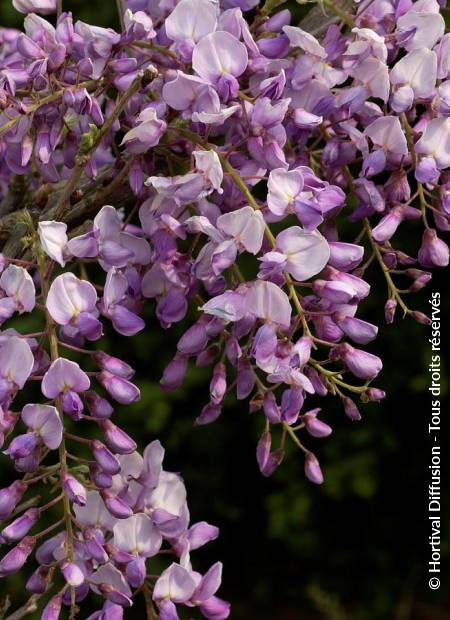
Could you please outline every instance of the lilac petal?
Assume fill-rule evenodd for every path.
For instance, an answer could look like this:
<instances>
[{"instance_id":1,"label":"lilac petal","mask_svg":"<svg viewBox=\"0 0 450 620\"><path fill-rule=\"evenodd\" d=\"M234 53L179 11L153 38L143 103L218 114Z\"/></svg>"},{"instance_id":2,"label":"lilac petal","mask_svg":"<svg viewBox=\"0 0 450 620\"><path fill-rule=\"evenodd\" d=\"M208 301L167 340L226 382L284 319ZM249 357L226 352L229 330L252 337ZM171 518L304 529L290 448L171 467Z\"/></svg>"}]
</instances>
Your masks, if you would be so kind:
<instances>
[{"instance_id":1,"label":"lilac petal","mask_svg":"<svg viewBox=\"0 0 450 620\"><path fill-rule=\"evenodd\" d=\"M75 237L68 241L67 248L72 255L79 258L93 258L98 256L99 249L97 240L95 234L91 232Z\"/></svg>"},{"instance_id":2,"label":"lilac petal","mask_svg":"<svg viewBox=\"0 0 450 620\"><path fill-rule=\"evenodd\" d=\"M85 577L82 571L75 563L67 562L63 562L61 565L61 571L66 581L69 585L73 587L77 587L81 585L84 581Z\"/></svg>"},{"instance_id":3,"label":"lilac petal","mask_svg":"<svg viewBox=\"0 0 450 620\"><path fill-rule=\"evenodd\" d=\"M53 319L60 325L66 325L73 319L77 318L82 312L90 312L95 308L97 300L97 294L94 286L88 281L77 278L73 273L67 272L55 278L50 287L47 298L46 305L49 312Z\"/></svg>"},{"instance_id":4,"label":"lilac petal","mask_svg":"<svg viewBox=\"0 0 450 620\"><path fill-rule=\"evenodd\" d=\"M160 603L159 610L159 620L179 620L179 616L177 612L175 604L170 600L164 600Z\"/></svg>"},{"instance_id":5,"label":"lilac petal","mask_svg":"<svg viewBox=\"0 0 450 620\"><path fill-rule=\"evenodd\" d=\"M217 220L217 228L223 233L231 237L248 252L252 254L257 254L261 248L264 234L265 224L262 214L251 207L247 206L235 211L220 216Z\"/></svg>"},{"instance_id":6,"label":"lilac petal","mask_svg":"<svg viewBox=\"0 0 450 620\"><path fill-rule=\"evenodd\" d=\"M67 245L68 240L67 233L67 226L65 223L53 221L41 221L38 225L38 232L42 248L48 256L57 262L61 267L65 267L64 251Z\"/></svg>"},{"instance_id":7,"label":"lilac petal","mask_svg":"<svg viewBox=\"0 0 450 620\"><path fill-rule=\"evenodd\" d=\"M406 138L401 126L400 121L397 117L391 116L385 116L375 120L365 129L364 134L371 138L372 142L377 146L382 148L389 152L398 155L406 155L408 152Z\"/></svg>"},{"instance_id":8,"label":"lilac petal","mask_svg":"<svg viewBox=\"0 0 450 620\"><path fill-rule=\"evenodd\" d=\"M222 578L222 569L223 567L221 562L217 562L211 567L203 577L200 583L197 587L192 598L197 602L202 602L207 600L214 595L220 586Z\"/></svg>"},{"instance_id":9,"label":"lilac petal","mask_svg":"<svg viewBox=\"0 0 450 620\"><path fill-rule=\"evenodd\" d=\"M211 541L216 539L219 534L219 529L205 522L199 522L190 527L187 534L189 545L190 550L194 550L199 548Z\"/></svg>"},{"instance_id":10,"label":"lilac petal","mask_svg":"<svg viewBox=\"0 0 450 620\"><path fill-rule=\"evenodd\" d=\"M429 121L421 137L415 144L415 150L418 154L431 155L436 161L440 170L450 166L450 117L444 117L442 118L435 118Z\"/></svg>"},{"instance_id":11,"label":"lilac petal","mask_svg":"<svg viewBox=\"0 0 450 620\"><path fill-rule=\"evenodd\" d=\"M203 150L201 151L193 151L193 155L195 159L195 164L198 171L202 172L207 180L216 191L223 193L221 187L223 179L223 170L217 153L213 150ZM211 3L207 0L209 5Z\"/></svg>"},{"instance_id":12,"label":"lilac petal","mask_svg":"<svg viewBox=\"0 0 450 620\"><path fill-rule=\"evenodd\" d=\"M345 334L354 341L360 344L366 344L376 338L378 331L378 327L370 323L354 317L345 317L341 319L336 319L336 322Z\"/></svg>"},{"instance_id":13,"label":"lilac petal","mask_svg":"<svg viewBox=\"0 0 450 620\"><path fill-rule=\"evenodd\" d=\"M293 204L295 199L303 189L304 183L303 176L299 170L295 170L287 171L281 168L270 171L268 186L267 205L270 211L276 215L282 216L286 214L289 209Z\"/></svg>"},{"instance_id":14,"label":"lilac petal","mask_svg":"<svg viewBox=\"0 0 450 620\"><path fill-rule=\"evenodd\" d=\"M3 272L0 278L0 286L5 292L7 296L15 300L17 309L20 313L25 312L31 312L35 305L35 288L33 280L27 271L22 267L10 264Z\"/></svg>"},{"instance_id":15,"label":"lilac petal","mask_svg":"<svg viewBox=\"0 0 450 620\"><path fill-rule=\"evenodd\" d=\"M65 413L75 421L79 421L82 417L82 413L84 408L83 402L79 396L78 393L72 390L66 390L63 394L62 399L63 409L64 413Z\"/></svg>"},{"instance_id":16,"label":"lilac petal","mask_svg":"<svg viewBox=\"0 0 450 620\"><path fill-rule=\"evenodd\" d=\"M28 433L14 437L9 445L8 449L3 452L8 455L14 460L20 459L24 459L28 457L33 453L35 449L37 444L37 440L36 435L33 431Z\"/></svg>"},{"instance_id":17,"label":"lilac petal","mask_svg":"<svg viewBox=\"0 0 450 620\"><path fill-rule=\"evenodd\" d=\"M203 602L200 606L200 610L203 615L209 620L224 620L229 617L230 613L230 603L219 598L219 597L214 596L207 600Z\"/></svg>"},{"instance_id":18,"label":"lilac petal","mask_svg":"<svg viewBox=\"0 0 450 620\"><path fill-rule=\"evenodd\" d=\"M105 585L110 587L107 590L109 600L112 600L111 594L114 592L121 594L125 597L129 598L132 594L130 589L125 579L120 571L110 562L109 562L96 570L89 578L90 583L93 585L94 592L101 593L103 589L101 586ZM130 605L131 601L127 603Z\"/></svg>"},{"instance_id":19,"label":"lilac petal","mask_svg":"<svg viewBox=\"0 0 450 620\"><path fill-rule=\"evenodd\" d=\"M87 527L101 527L109 531L112 531L116 521L107 510L103 500L97 491L88 491L87 494L86 504L84 506L76 505L74 507L75 516L80 524Z\"/></svg>"},{"instance_id":20,"label":"lilac petal","mask_svg":"<svg viewBox=\"0 0 450 620\"><path fill-rule=\"evenodd\" d=\"M82 335L86 338L91 341L95 341L99 339L103 334L103 327L101 321L88 312L81 312L78 317L76 321L76 325Z\"/></svg>"},{"instance_id":21,"label":"lilac petal","mask_svg":"<svg viewBox=\"0 0 450 620\"><path fill-rule=\"evenodd\" d=\"M134 384L127 380L116 376L106 371L102 371L98 376L99 381L115 400L121 404L130 404L136 401L140 398L140 390Z\"/></svg>"},{"instance_id":22,"label":"lilac petal","mask_svg":"<svg viewBox=\"0 0 450 620\"><path fill-rule=\"evenodd\" d=\"M241 42L228 32L218 31L207 35L198 42L194 49L192 59L192 64L194 71L204 79L214 83L223 75L231 75L235 77L239 76L245 71L248 61L248 54L246 48Z\"/></svg>"},{"instance_id":23,"label":"lilac petal","mask_svg":"<svg viewBox=\"0 0 450 620\"><path fill-rule=\"evenodd\" d=\"M56 13L56 0L13 0L13 5L16 10L22 13L39 13L45 15L49 14Z\"/></svg>"},{"instance_id":24,"label":"lilac petal","mask_svg":"<svg viewBox=\"0 0 450 620\"><path fill-rule=\"evenodd\" d=\"M60 616L62 605L62 598L61 594L56 596L52 597L42 611L41 620L57 620Z\"/></svg>"},{"instance_id":25,"label":"lilac petal","mask_svg":"<svg viewBox=\"0 0 450 620\"><path fill-rule=\"evenodd\" d=\"M160 474L162 470L162 463L165 451L161 444L158 440L153 440L145 449L143 455L144 462L143 463L142 479L147 488L153 488L157 486Z\"/></svg>"},{"instance_id":26,"label":"lilac petal","mask_svg":"<svg viewBox=\"0 0 450 620\"><path fill-rule=\"evenodd\" d=\"M196 42L216 29L217 19L217 11L215 5L208 0L181 0L175 7L171 14L167 18L165 22L165 28L167 36L174 41L183 40L188 40Z\"/></svg>"},{"instance_id":27,"label":"lilac petal","mask_svg":"<svg viewBox=\"0 0 450 620\"><path fill-rule=\"evenodd\" d=\"M153 593L153 599L156 601L162 601L166 599L170 600L176 603L180 603L188 601L194 592L196 585L194 580L187 569L178 564L172 563L161 575L156 582Z\"/></svg>"},{"instance_id":28,"label":"lilac petal","mask_svg":"<svg viewBox=\"0 0 450 620\"><path fill-rule=\"evenodd\" d=\"M322 484L324 479L323 476L318 459L316 457L312 452L308 452L305 459L305 474L308 479L312 482L316 484Z\"/></svg>"},{"instance_id":29,"label":"lilac petal","mask_svg":"<svg viewBox=\"0 0 450 620\"><path fill-rule=\"evenodd\" d=\"M41 437L43 442L49 449L54 450L58 448L62 440L62 435L63 427L60 417L56 408L52 406L35 404L27 404L23 409L21 415L23 421L29 428L33 430Z\"/></svg>"},{"instance_id":30,"label":"lilac petal","mask_svg":"<svg viewBox=\"0 0 450 620\"><path fill-rule=\"evenodd\" d=\"M76 392L82 392L88 390L90 386L90 381L88 376L80 368L78 364L69 360L63 358L59 358L51 364L49 369L45 374L42 381L42 392L48 398L55 398L61 394L68 390L72 390Z\"/></svg>"},{"instance_id":31,"label":"lilac petal","mask_svg":"<svg viewBox=\"0 0 450 620\"><path fill-rule=\"evenodd\" d=\"M133 588L139 588L144 584L146 577L147 572L146 567L145 559L141 557L137 557L126 565L126 576L128 581Z\"/></svg>"},{"instance_id":32,"label":"lilac petal","mask_svg":"<svg viewBox=\"0 0 450 620\"><path fill-rule=\"evenodd\" d=\"M240 294L233 291L226 291L226 292L213 298L201 307L201 310L206 313L220 318L226 321L230 321L234 322L240 320L245 314L245 298Z\"/></svg>"},{"instance_id":33,"label":"lilac petal","mask_svg":"<svg viewBox=\"0 0 450 620\"><path fill-rule=\"evenodd\" d=\"M0 374L12 381L16 384L18 388L22 388L30 375L34 364L34 358L29 345L25 340L17 337L11 337L0 347Z\"/></svg>"},{"instance_id":34,"label":"lilac petal","mask_svg":"<svg viewBox=\"0 0 450 620\"><path fill-rule=\"evenodd\" d=\"M140 317L129 310L125 307L119 304L117 304L111 314L111 319L114 329L119 333L125 336L133 336L145 328L145 321Z\"/></svg>"},{"instance_id":35,"label":"lilac petal","mask_svg":"<svg viewBox=\"0 0 450 620\"><path fill-rule=\"evenodd\" d=\"M285 292L273 283L259 280L253 283L245 297L245 305L248 312L261 319L286 327L290 325L292 309L288 297Z\"/></svg>"},{"instance_id":36,"label":"lilac petal","mask_svg":"<svg viewBox=\"0 0 450 620\"><path fill-rule=\"evenodd\" d=\"M155 555L159 552L162 542L162 538L157 528L153 523L150 517L143 513L139 513L132 516L127 519L119 521L114 527L113 531L114 537L114 544L119 550L124 551L144 557L151 557Z\"/></svg>"},{"instance_id":37,"label":"lilac petal","mask_svg":"<svg viewBox=\"0 0 450 620\"><path fill-rule=\"evenodd\" d=\"M204 80L196 76L186 74L178 70L175 79L165 84L162 91L164 101L173 109L181 111L188 109L196 100L201 92L207 90L208 87ZM217 107L221 106L217 97Z\"/></svg>"},{"instance_id":38,"label":"lilac petal","mask_svg":"<svg viewBox=\"0 0 450 620\"><path fill-rule=\"evenodd\" d=\"M325 238L317 232L310 232L302 230L300 227L295 226L284 230L276 237L276 248L287 255L286 270L298 281L304 281L319 273L326 265L330 256L330 251L329 246Z\"/></svg>"}]
</instances>

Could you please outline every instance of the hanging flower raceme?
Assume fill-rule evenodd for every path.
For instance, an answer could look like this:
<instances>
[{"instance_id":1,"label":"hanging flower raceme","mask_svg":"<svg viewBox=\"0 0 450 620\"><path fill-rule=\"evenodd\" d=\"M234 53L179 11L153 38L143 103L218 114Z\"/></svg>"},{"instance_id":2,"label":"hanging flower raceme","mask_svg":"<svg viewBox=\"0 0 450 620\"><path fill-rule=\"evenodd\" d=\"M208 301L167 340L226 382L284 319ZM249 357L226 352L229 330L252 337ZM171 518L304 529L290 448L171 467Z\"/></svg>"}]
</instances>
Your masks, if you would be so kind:
<instances>
[{"instance_id":1,"label":"hanging flower raceme","mask_svg":"<svg viewBox=\"0 0 450 620\"><path fill-rule=\"evenodd\" d=\"M450 38L437 1L420 0L400 6L392 0L365 1L317 38L292 21L291 11L267 1L261 14L258 0L216 3L211 0L182 0L172 4L126 0L121 32L81 22L69 13L59 14L56 0L12 0L14 8L25 15L23 32L9 30L0 36L0 192L4 253L0 258L0 445L19 475L0 492L1 543L10 546L0 561L0 576L22 570L33 550L38 566L26 584L29 593L47 596L42 619L56 620L64 606L78 607L90 595L99 608L89 619L120 618L143 589L150 615L176 620L179 606L195 607L209 620L227 618L230 606L215 595L221 580L220 562L202 575L192 568L190 553L218 535L217 529L203 522L191 524L181 476L162 470L163 448L154 440L140 456L136 439L118 424L117 411L140 400L139 380L130 364L102 346L104 329L126 339L140 334L155 317L163 329L182 324L176 350L168 354L160 386L167 391L182 388L190 364L210 371L204 407L192 417L196 426L218 421L230 395L247 402L261 425L255 460L264 477L273 474L285 458L285 442L293 440L303 453L305 478L318 485L327 478L319 463L321 440L333 441L325 398L336 396L350 421L362 419L356 397L365 405L386 396L375 384L383 362L369 350L379 328L365 319L363 301L371 295L370 275L377 267L389 290L381 314L393 324L397 309L420 323L430 323L426 315L408 306L404 292L420 292L432 278L431 270L450 263L446 235L450 229ZM152 557L174 554L156 580L147 573ZM20 329L29 313L40 331L28 335ZM39 503L22 511L36 484L41 486ZM52 526L46 521L57 509L61 512ZM56 13L56 22L40 17ZM408 237L409 254L400 245Z\"/></svg>"}]
</instances>

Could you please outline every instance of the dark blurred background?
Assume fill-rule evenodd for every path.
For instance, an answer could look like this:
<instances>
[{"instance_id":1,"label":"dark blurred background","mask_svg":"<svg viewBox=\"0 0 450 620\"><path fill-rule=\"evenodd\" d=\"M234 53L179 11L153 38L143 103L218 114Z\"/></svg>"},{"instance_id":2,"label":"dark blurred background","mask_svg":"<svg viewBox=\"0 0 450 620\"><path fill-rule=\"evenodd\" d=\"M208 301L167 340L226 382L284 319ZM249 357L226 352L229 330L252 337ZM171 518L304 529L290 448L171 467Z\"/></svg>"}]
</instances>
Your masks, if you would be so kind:
<instances>
[{"instance_id":1,"label":"dark blurred background","mask_svg":"<svg viewBox=\"0 0 450 620\"><path fill-rule=\"evenodd\" d=\"M174 395L161 393L158 384L163 368L172 356L183 326L164 333L154 318L148 305L148 330L131 340L114 337L114 349L105 342L102 348L124 358L137 369L137 381L142 391L142 400L134 406L116 410L116 421L140 442L141 448L158 436L166 449L165 469L182 472L188 489L192 521L204 519L221 527L221 538L193 554L195 565L201 571L220 558L225 566L222 596L232 601L232 619L278 620L450 620L448 467L444 437L449 437L445 397L448 392L448 361L443 367L442 445L443 449L442 570L440 591L431 592L428 587L428 535L427 494L430 452L428 425L430 405L427 368L429 359L428 328L399 317L393 326L384 326L385 284L372 266L373 295L361 306L361 316L380 325L380 335L371 350L384 358L384 369L377 383L389 393L384 403L362 406L363 421L351 424L334 398L329 398L322 404L325 420L335 428L330 439L308 441L322 462L326 482L319 488L304 480L302 455L290 447L280 470L268 481L259 474L255 459L255 445L262 426L262 415L249 416L246 404L229 401L220 420L209 427L193 428L192 423L206 400L210 373L191 367L185 387ZM72 10L76 18L99 25L116 27L115 1L64 0L64 8ZM411 305L427 312L430 290L440 290L444 303L442 313L447 352L450 328L444 322L450 316L449 271L441 270L423 294L416 295ZM16 604L24 600L22 576L0 582L0 600L9 594ZM0 25L20 27L22 17L10 7L10 0L0 0ZM410 224L409 243L417 251L420 227ZM7 484L11 471L2 458L0 488ZM138 603L133 617L144 617ZM28 329L21 318L20 331Z\"/></svg>"}]
</instances>

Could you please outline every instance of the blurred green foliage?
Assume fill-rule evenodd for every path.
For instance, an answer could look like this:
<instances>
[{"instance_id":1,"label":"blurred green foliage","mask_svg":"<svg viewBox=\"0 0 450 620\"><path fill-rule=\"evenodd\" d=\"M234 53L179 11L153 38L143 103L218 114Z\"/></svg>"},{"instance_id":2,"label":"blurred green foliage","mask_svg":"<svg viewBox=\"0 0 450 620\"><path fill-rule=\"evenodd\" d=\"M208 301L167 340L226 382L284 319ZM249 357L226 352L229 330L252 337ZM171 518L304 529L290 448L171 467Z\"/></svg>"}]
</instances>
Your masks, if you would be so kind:
<instances>
[{"instance_id":1,"label":"blurred green foliage","mask_svg":"<svg viewBox=\"0 0 450 620\"><path fill-rule=\"evenodd\" d=\"M175 394L163 393L157 385L163 369L173 354L183 325L166 332L160 328L148 305L146 331L132 339L123 339L110 332L101 347L134 365L143 400L130 407L116 409L116 420L143 446L158 436L166 447L166 468L183 473L188 490L193 521L204 519L221 526L221 538L193 554L196 565L201 571L218 558L224 561L225 569L222 595L233 602L232 618L239 620L442 620L450 618L450 592L447 569L438 592L430 592L427 585L428 537L426 506L429 462L428 425L429 406L427 369L429 354L427 328L399 318L394 326L382 326L385 284L379 275L374 275L373 294L362 306L362 317L381 325L379 337L371 350L384 358L384 370L378 382L389 394L386 402L364 406L362 423L350 423L334 398L316 400L335 432L329 439L308 441L322 462L326 481L320 489L304 481L302 456L290 446L284 463L270 480L262 479L256 467L255 446L262 424L261 415L249 416L245 404L229 401L220 420L209 427L194 428L192 423L207 398L209 371L190 368L184 388ZM87 0L64 0L64 9L72 10L76 18L103 26L118 26L114 2L91 2ZM24 576L16 576L0 583L0 600L8 594L17 604L24 601ZM441 291L444 300L443 317L450 317L448 272L439 273L430 288ZM15 13L9 0L0 0L0 24L20 27L22 17ZM443 508L443 571L449 566L449 510L447 493ZM0 487L5 485L12 474L6 458L2 460ZM414 232L402 241L417 252L419 227ZM36 329L32 322L23 317L15 325L23 332ZM442 370L444 397L448 392L448 358ZM427 311L428 290L413 301ZM143 611L138 602L134 614L142 619ZM442 486L448 483L448 470ZM28 617L39 619L39 612Z\"/></svg>"}]
</instances>

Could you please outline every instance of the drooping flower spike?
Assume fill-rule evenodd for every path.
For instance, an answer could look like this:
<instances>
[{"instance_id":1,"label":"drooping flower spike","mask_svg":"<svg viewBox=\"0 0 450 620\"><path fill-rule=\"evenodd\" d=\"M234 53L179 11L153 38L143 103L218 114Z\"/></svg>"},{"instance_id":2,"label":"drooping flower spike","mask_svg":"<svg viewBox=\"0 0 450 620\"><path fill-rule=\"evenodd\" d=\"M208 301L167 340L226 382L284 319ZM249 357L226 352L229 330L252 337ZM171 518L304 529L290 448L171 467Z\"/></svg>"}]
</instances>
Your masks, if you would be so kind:
<instances>
[{"instance_id":1,"label":"drooping flower spike","mask_svg":"<svg viewBox=\"0 0 450 620\"><path fill-rule=\"evenodd\" d=\"M0 445L18 474L0 493L1 577L23 569L32 553L38 563L26 586L31 595L46 596L41 618L56 620L64 607L81 606L88 595L98 607L89 620L122 619L145 585L149 615L176 620L179 606L195 607L209 620L222 620L230 614L229 605L216 595L223 570L218 561L203 576L191 566L191 552L217 537L218 529L202 521L191 524L182 477L163 469L164 449L156 439L140 455L136 439L121 427L124 407L140 400L139 378L127 361L104 349L101 337L107 329L122 338L133 338L156 321L165 329L184 321L175 352L169 353L160 386L165 390L181 389L190 364L210 371L205 405L192 416L196 426L219 421L230 391L257 416L260 432L255 458L263 476L272 475L285 458L285 441L292 439L303 452L305 478L320 485L327 477L319 462L321 441L333 440L324 397L339 397L345 415L354 422L362 418L358 403L378 402L386 396L375 384L383 362L369 350L379 328L366 320L361 302L371 294L370 269L378 268L389 289L382 314L392 324L397 311L427 325L428 316L408 306L403 292L420 292L431 278L431 269L449 265L449 251L445 236L450 230L450 38L437 0L361 2L316 37L292 19L291 12L275 2L192 0L160 3L126 0L121 32L79 21L53 0L11 0L14 8L25 15L23 31L0 31L0 198L1 204L0 317ZM157 578L148 579L149 562L162 551L174 557ZM28 335L20 331L29 312L42 331ZM403 251L400 232L411 239L409 254ZM59 517L50 525L46 518L59 510ZM23 510L39 494L39 502Z\"/></svg>"}]
</instances>

